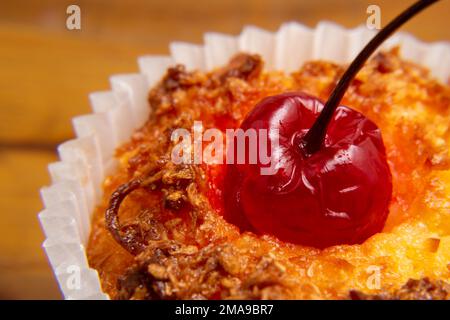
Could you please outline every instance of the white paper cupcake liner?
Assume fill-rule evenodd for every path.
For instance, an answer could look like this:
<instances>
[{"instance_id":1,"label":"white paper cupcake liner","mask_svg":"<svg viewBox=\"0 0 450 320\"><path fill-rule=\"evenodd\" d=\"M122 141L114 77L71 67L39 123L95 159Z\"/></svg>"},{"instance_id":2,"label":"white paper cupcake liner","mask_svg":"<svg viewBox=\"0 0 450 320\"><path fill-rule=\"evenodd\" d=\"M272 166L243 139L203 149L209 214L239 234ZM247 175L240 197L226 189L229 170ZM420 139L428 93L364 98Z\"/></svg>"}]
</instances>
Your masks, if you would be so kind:
<instances>
[{"instance_id":1,"label":"white paper cupcake liner","mask_svg":"<svg viewBox=\"0 0 450 320\"><path fill-rule=\"evenodd\" d=\"M38 215L46 237L43 245L65 299L109 299L102 291L97 271L89 267L86 255L86 247L90 230L91 216L102 195L102 181L116 168L116 161L113 156L115 148L127 140L135 129L143 125L151 111L147 102L148 91L163 75L169 66L179 63L183 64L189 69L209 70L226 64L232 55L240 51L259 54L264 58L266 70L282 70L288 72L297 71L306 60L322 59L342 63L349 63L376 32L362 26L349 30L330 22L320 22L314 30L296 22L283 24L275 34L252 26L245 27L240 35L234 36L216 33L205 33L203 46L176 41L170 44L170 56L145 56L138 58L140 73L134 74L115 75L110 78L111 91L91 93L90 98L93 113L73 118L73 124L77 138L63 143L58 147L59 161L48 165L52 184L40 190L45 209ZM447 84L450 76L450 42L424 43L405 33L397 33L384 44L383 48L401 45L402 57L428 67L436 78Z\"/></svg>"}]
</instances>

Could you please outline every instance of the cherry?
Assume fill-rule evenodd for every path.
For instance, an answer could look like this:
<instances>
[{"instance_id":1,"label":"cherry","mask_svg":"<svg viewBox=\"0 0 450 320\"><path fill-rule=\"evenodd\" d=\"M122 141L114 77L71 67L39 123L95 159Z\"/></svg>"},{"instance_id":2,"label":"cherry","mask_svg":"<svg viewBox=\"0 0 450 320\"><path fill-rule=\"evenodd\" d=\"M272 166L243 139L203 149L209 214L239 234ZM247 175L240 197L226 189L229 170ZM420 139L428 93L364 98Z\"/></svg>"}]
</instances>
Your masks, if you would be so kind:
<instances>
[{"instance_id":1,"label":"cherry","mask_svg":"<svg viewBox=\"0 0 450 320\"><path fill-rule=\"evenodd\" d=\"M341 78L325 105L318 99L303 93L287 93L267 98L258 103L241 124L241 130L254 129L278 130L279 142L274 135L268 135L274 169L274 175L261 175L261 169L265 166L258 164L231 164L227 166L224 181L224 216L242 229L276 236L282 240L323 248L332 245L346 243L359 243L382 229L386 219L392 191L391 176L380 131L375 124L358 112L339 104L350 82L367 59L385 39L410 18L438 0L419 0L392 21L373 38L355 59ZM106 226L116 241L135 256L145 249L145 243L135 234L124 229L119 220L119 209L124 199L132 192L140 188L148 188L155 178L147 173L118 187L111 197L105 216ZM245 156L249 159L249 148Z\"/></svg>"},{"instance_id":2,"label":"cherry","mask_svg":"<svg viewBox=\"0 0 450 320\"><path fill-rule=\"evenodd\" d=\"M301 147L302 139L316 120L323 108L323 103L319 100L303 93L286 93L263 99L247 116L240 128L245 131L249 129L277 129L279 133L277 145L273 140L277 137L269 135L269 143L272 153L276 154L276 173L272 175L260 175L261 164L250 165L240 164L228 165L226 169L224 194L225 204L225 218L245 230L250 230L258 233L276 235L280 240L323 248L331 245L360 243L383 228L388 212L388 207L392 192L391 175L386 160L385 151L380 131L376 125L360 113L344 106L337 108L329 125L323 146L320 151L308 156Z\"/></svg>"},{"instance_id":3,"label":"cherry","mask_svg":"<svg viewBox=\"0 0 450 320\"><path fill-rule=\"evenodd\" d=\"M340 102L351 81L377 47L399 27L416 14L437 0L421 0L414 4L394 19L373 38L356 57L337 84L325 105L318 99L303 93L287 93L266 98L259 102L246 117L240 127L245 133L250 129L278 130L277 136L269 133L268 137L275 175L261 175L261 169L267 165L255 164L227 164L224 182L224 217L242 229L275 236L284 241L322 248L333 245L361 243L374 234L381 231L387 218L392 191L391 174L386 160L385 149L379 128L362 114L345 106L341 106ZM250 148L246 148L246 159L249 159ZM234 150L230 149L236 159L236 142Z\"/></svg>"}]
</instances>

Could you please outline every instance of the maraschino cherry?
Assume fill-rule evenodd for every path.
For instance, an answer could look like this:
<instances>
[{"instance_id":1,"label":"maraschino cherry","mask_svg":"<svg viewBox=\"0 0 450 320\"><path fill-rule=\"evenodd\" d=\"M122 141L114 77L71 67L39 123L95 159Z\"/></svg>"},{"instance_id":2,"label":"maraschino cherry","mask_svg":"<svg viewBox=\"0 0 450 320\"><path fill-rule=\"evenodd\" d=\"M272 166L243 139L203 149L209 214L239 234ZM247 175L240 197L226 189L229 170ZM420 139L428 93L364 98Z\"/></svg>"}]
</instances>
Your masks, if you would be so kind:
<instances>
[{"instance_id":1,"label":"maraschino cherry","mask_svg":"<svg viewBox=\"0 0 450 320\"><path fill-rule=\"evenodd\" d=\"M246 117L240 127L245 131L249 129L274 129L278 131L277 144L269 134L269 145L275 162L276 173L272 175L261 175L261 164L227 164L224 187L225 218L244 230L275 236L283 241L322 248L334 245L360 243L383 229L388 214L392 191L391 173L386 159L385 148L379 128L362 114L348 107L339 104L350 82L368 58L384 40L411 17L437 0L417 2L392 21L372 39L351 64L338 83L325 105L318 98L297 92L268 97L259 102Z\"/></svg>"}]
</instances>

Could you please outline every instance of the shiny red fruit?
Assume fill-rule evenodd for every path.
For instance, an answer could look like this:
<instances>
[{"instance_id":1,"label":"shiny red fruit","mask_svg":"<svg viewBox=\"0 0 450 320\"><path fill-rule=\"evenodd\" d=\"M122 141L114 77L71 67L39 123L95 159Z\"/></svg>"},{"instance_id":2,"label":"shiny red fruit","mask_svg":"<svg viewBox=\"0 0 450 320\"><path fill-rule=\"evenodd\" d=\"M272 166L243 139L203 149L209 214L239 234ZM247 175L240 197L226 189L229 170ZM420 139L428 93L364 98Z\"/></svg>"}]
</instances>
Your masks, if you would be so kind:
<instances>
[{"instance_id":1,"label":"shiny red fruit","mask_svg":"<svg viewBox=\"0 0 450 320\"><path fill-rule=\"evenodd\" d=\"M251 111L241 125L241 129L277 129L279 133L279 143L277 147L273 136L269 136L270 146L276 171L274 175L261 175L260 168L268 165L256 164L227 164L224 187L225 218L236 225L242 230L249 230L261 234L271 234L284 241L322 248L333 245L361 243L374 234L381 231L387 218L392 191L391 175L386 159L384 146L379 128L362 114L345 106L338 106L328 127L324 144L320 150L307 157L300 146L303 137L321 112L323 104L320 100L302 93L287 93L264 99ZM247 157L250 149L246 148Z\"/></svg>"}]
</instances>

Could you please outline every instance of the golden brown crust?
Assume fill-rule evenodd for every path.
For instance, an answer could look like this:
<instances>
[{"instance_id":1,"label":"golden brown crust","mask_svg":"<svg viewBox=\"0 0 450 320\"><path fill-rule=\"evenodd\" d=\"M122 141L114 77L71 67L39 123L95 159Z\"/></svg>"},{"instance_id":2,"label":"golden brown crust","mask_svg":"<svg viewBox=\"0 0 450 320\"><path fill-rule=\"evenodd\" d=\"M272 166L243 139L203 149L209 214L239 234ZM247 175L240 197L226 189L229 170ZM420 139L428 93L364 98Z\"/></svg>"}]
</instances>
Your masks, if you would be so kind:
<instances>
[{"instance_id":1,"label":"golden brown crust","mask_svg":"<svg viewBox=\"0 0 450 320\"><path fill-rule=\"evenodd\" d=\"M374 236L361 245L332 247L322 250L284 243L270 237L243 233L221 217L221 173L224 167L203 165L179 166L169 161L173 144L170 140L171 131L179 127L190 129L194 120L202 120L206 130L210 127L223 129L237 127L247 112L263 97L289 91L304 91L325 100L345 67L322 61L307 62L298 72L288 75L277 72L262 72L262 62L258 56L241 55L223 68L210 73L188 72L181 66L171 68L161 82L149 93L149 101L154 111L146 124L134 134L131 141L116 151L120 164L117 172L105 181L103 204L95 212L88 250L89 263L99 271L103 288L112 298L133 299L209 299L213 298L260 299L347 299L352 289L361 297L387 293L402 298L407 296L400 289L410 278L419 279L426 277L448 281L450 276L450 154L450 88L431 79L426 70L399 58L397 50L375 56L356 77L344 98L343 104L359 110L378 124L382 131L394 185L393 198L387 223L383 232ZM129 194L122 204L119 215L123 234L138 238L145 248L135 258L119 245L105 228L104 212L111 194L120 185L141 177L156 177L152 183ZM367 284L373 267L380 271L380 287L374 288Z\"/></svg>"},{"instance_id":2,"label":"golden brown crust","mask_svg":"<svg viewBox=\"0 0 450 320\"><path fill-rule=\"evenodd\" d=\"M354 300L450 300L450 285L444 281L440 280L431 280L427 278L423 278L419 280L411 279L404 285L400 288L391 292L383 292L373 295L367 294L357 291L350 291L350 298Z\"/></svg>"},{"instance_id":3,"label":"golden brown crust","mask_svg":"<svg viewBox=\"0 0 450 320\"><path fill-rule=\"evenodd\" d=\"M283 283L282 276L284 270L282 266L277 264L274 258L268 257L258 257L256 263L240 265L239 252L234 246L226 243L212 244L200 249L196 246L180 244L174 241L159 241L149 243L148 250L136 258L136 264L119 279L119 299L176 299L181 297L191 299L225 298L232 299L272 299L289 297L289 291Z\"/></svg>"}]
</instances>

